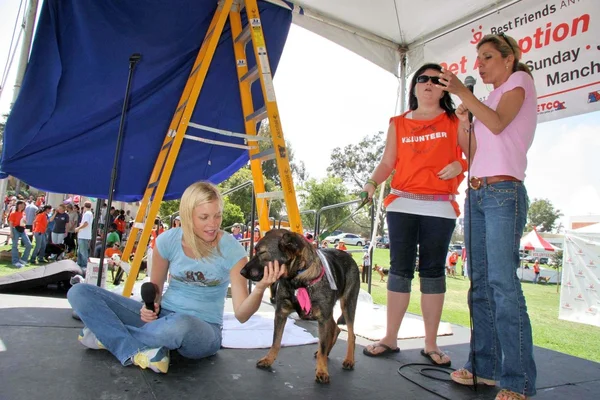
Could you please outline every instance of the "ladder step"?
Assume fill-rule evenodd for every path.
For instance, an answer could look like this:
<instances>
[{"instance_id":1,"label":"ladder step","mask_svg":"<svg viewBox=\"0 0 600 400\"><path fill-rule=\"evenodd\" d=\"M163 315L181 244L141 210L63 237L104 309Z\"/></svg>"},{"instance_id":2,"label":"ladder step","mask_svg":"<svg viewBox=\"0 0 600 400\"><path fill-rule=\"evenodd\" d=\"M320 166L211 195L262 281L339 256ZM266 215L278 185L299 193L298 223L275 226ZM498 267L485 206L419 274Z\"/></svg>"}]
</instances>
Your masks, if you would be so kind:
<instances>
[{"instance_id":1,"label":"ladder step","mask_svg":"<svg viewBox=\"0 0 600 400\"><path fill-rule=\"evenodd\" d=\"M259 77L258 70L258 66L254 66L254 67L241 77L240 82L247 82L250 84L256 81Z\"/></svg>"},{"instance_id":2,"label":"ladder step","mask_svg":"<svg viewBox=\"0 0 600 400\"><path fill-rule=\"evenodd\" d=\"M160 181L156 181L148 185L147 189L152 189L158 186L159 182Z\"/></svg>"},{"instance_id":3,"label":"ladder step","mask_svg":"<svg viewBox=\"0 0 600 400\"><path fill-rule=\"evenodd\" d=\"M176 115L180 112L184 110L186 105L187 105L188 100L187 100L176 109L175 114Z\"/></svg>"},{"instance_id":4,"label":"ladder step","mask_svg":"<svg viewBox=\"0 0 600 400\"><path fill-rule=\"evenodd\" d=\"M283 191L278 191L276 192L267 192L255 194L258 199L283 199L284 197Z\"/></svg>"},{"instance_id":5,"label":"ladder step","mask_svg":"<svg viewBox=\"0 0 600 400\"><path fill-rule=\"evenodd\" d=\"M232 131L224 130L190 122L187 126L197 129L219 134L227 136L242 138L248 141L271 141L271 138L266 136L260 136L237 133Z\"/></svg>"},{"instance_id":6,"label":"ladder step","mask_svg":"<svg viewBox=\"0 0 600 400\"><path fill-rule=\"evenodd\" d=\"M195 136L189 135L185 135L184 138L209 144L218 145L226 147L230 147L235 148L247 150L254 149L255 149L259 146L251 146L232 143L213 140Z\"/></svg>"},{"instance_id":7,"label":"ladder step","mask_svg":"<svg viewBox=\"0 0 600 400\"><path fill-rule=\"evenodd\" d=\"M262 107L251 114L249 115L245 118L247 122L252 121L259 122L263 120L263 119L267 117L267 111L265 106Z\"/></svg>"},{"instance_id":8,"label":"ladder step","mask_svg":"<svg viewBox=\"0 0 600 400\"><path fill-rule=\"evenodd\" d=\"M272 160L276 158L274 148L269 148L265 150L252 156L251 155L251 160L259 160L263 162L265 161Z\"/></svg>"},{"instance_id":9,"label":"ladder step","mask_svg":"<svg viewBox=\"0 0 600 400\"><path fill-rule=\"evenodd\" d=\"M235 44L241 42L245 45L250 39L250 24L248 23L243 29L239 36L234 40Z\"/></svg>"},{"instance_id":10,"label":"ladder step","mask_svg":"<svg viewBox=\"0 0 600 400\"><path fill-rule=\"evenodd\" d=\"M133 227L139 229L144 229L145 225L143 222L134 222Z\"/></svg>"}]
</instances>

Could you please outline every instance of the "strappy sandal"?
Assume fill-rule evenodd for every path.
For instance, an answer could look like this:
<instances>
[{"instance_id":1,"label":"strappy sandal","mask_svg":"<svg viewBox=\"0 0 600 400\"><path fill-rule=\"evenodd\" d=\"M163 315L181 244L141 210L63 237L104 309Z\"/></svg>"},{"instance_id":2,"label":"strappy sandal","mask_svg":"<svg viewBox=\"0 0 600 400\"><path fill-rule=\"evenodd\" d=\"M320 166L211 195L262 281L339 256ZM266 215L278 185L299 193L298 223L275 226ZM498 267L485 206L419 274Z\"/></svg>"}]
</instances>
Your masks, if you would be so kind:
<instances>
[{"instance_id":1,"label":"strappy sandal","mask_svg":"<svg viewBox=\"0 0 600 400\"><path fill-rule=\"evenodd\" d=\"M495 398L495 400L526 400L527 396L511 391L507 389L503 389L499 391Z\"/></svg>"},{"instance_id":2,"label":"strappy sandal","mask_svg":"<svg viewBox=\"0 0 600 400\"><path fill-rule=\"evenodd\" d=\"M462 368L455 371L450 374L451 378L453 381L462 385L472 386L474 385L473 374L466 369ZM477 377L477 384L487 385L488 386L495 386L496 382L495 380Z\"/></svg>"}]
</instances>

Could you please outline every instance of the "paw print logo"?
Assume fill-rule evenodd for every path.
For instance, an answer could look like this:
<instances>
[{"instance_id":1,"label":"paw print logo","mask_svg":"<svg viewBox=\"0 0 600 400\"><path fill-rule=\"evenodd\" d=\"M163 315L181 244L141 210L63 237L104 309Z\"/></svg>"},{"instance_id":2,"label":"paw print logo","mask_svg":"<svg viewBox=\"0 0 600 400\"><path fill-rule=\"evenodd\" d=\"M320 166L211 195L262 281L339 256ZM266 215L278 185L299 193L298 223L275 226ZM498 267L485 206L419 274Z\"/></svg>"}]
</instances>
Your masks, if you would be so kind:
<instances>
[{"instance_id":1,"label":"paw print logo","mask_svg":"<svg viewBox=\"0 0 600 400\"><path fill-rule=\"evenodd\" d=\"M473 37L471 41L469 42L472 44L476 44L481 40L483 36L482 27L483 26L479 25L477 30L474 28L471 30L473 34Z\"/></svg>"}]
</instances>

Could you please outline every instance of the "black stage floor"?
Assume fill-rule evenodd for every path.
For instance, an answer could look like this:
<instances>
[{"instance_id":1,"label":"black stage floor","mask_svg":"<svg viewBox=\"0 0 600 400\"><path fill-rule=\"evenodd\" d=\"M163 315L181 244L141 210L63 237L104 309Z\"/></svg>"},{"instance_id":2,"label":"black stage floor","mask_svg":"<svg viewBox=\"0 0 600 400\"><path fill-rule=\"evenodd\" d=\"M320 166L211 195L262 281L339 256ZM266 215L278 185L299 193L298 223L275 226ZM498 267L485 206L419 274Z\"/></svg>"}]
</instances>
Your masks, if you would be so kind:
<instances>
[{"instance_id":1,"label":"black stage floor","mask_svg":"<svg viewBox=\"0 0 600 400\"><path fill-rule=\"evenodd\" d=\"M481 388L478 392L446 381L448 376L440 373L423 371L443 380L436 380L420 375L421 366L406 366L400 371L419 385L413 383L398 374L399 367L411 363L423 363L424 359L419 353L422 339L400 341L401 353L385 358L370 358L362 355L362 346L369 343L359 338L356 353L357 362L354 371L344 371L341 367L346 342L339 339L329 359L330 385L321 385L314 382L314 345L283 348L271 371L257 369L254 363L266 353L266 349L240 350L223 349L215 356L201 361L191 361L180 357L173 351L169 373L161 375L134 367L123 367L106 351L85 349L76 339L82 323L72 318L63 293L57 296L37 292L35 296L0 294L0 337L7 350L0 352L0 400L100 399L104 400L187 399L266 399L270 398L363 400L368 399L494 399L497 388ZM535 353L538 369L538 399L594 399L600 384L600 364L536 347ZM468 329L453 325L454 335L439 338L440 345L452 357L455 368L462 366L467 356ZM316 333L315 323L300 321L300 325Z\"/></svg>"}]
</instances>

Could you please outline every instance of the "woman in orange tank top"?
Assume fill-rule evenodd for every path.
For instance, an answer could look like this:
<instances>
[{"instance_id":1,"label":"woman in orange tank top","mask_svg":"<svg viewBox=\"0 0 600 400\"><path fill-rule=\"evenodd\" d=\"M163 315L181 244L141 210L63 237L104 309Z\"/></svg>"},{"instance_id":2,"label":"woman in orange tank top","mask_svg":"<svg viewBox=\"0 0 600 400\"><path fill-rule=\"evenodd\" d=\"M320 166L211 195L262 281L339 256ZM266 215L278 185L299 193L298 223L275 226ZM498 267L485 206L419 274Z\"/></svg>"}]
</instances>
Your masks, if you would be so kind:
<instances>
[{"instance_id":1,"label":"woman in orange tank top","mask_svg":"<svg viewBox=\"0 0 600 400\"><path fill-rule=\"evenodd\" d=\"M390 243L390 268L387 287L387 328L385 337L365 348L363 353L368 356L378 356L399 351L397 344L398 332L409 303L418 248L421 304L425 328L425 344L421 354L434 364L447 366L451 363L450 358L437 346L437 333L443 306L446 288L445 275L445 262L449 244L459 210L455 197L468 165L463 156L469 138L462 134L465 127L456 117L453 103L449 94L438 85L441 66L434 64L426 64L417 70L411 81L409 99L410 112L391 118L384 153L380 162L363 189L371 199L377 186L385 181L395 171L391 183L392 191L385 201Z\"/></svg>"}]
</instances>

